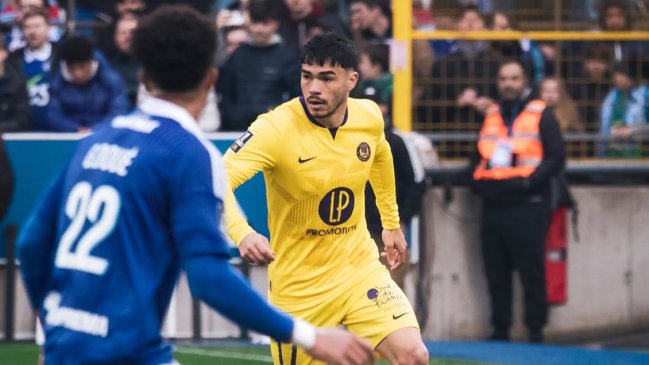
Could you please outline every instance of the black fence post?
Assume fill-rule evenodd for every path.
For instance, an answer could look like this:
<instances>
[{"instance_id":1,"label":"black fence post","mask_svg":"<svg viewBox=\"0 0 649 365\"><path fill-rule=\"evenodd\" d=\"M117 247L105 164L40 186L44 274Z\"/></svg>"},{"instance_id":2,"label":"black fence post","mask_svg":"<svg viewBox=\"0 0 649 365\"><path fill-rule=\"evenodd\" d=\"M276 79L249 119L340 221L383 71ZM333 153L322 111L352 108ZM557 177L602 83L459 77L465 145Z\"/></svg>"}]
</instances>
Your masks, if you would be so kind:
<instances>
[{"instance_id":1,"label":"black fence post","mask_svg":"<svg viewBox=\"0 0 649 365\"><path fill-rule=\"evenodd\" d=\"M192 298L192 321L193 327L192 332L192 338L194 341L198 341L202 339L202 326L201 319L202 321L201 311L201 307L200 302L197 298Z\"/></svg>"},{"instance_id":2,"label":"black fence post","mask_svg":"<svg viewBox=\"0 0 649 365\"><path fill-rule=\"evenodd\" d=\"M4 315L5 319L5 336L4 341L13 341L15 338L14 334L15 314L15 293L16 265L16 251L15 246L18 229L16 225L7 225L4 232L6 243L6 258L7 262L6 266L5 285L5 311Z\"/></svg>"}]
</instances>

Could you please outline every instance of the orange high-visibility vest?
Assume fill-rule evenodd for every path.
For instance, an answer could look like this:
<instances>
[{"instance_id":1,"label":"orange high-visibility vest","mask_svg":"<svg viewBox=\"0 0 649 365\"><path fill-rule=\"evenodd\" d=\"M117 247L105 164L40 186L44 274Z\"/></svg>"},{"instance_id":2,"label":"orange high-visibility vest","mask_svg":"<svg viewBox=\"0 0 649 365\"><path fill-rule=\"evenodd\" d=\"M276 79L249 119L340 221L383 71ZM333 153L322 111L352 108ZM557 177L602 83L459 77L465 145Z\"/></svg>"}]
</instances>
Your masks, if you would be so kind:
<instances>
[{"instance_id":1,"label":"orange high-visibility vest","mask_svg":"<svg viewBox=\"0 0 649 365\"><path fill-rule=\"evenodd\" d=\"M542 113L546 106L545 102L538 100L532 100L514 121L511 135L508 135L508 130L500 113L499 107L495 104L489 107L486 117L480 132L478 143L478 150L482 158L473 175L475 180L501 180L521 177L525 178L532 174L543 158L543 148L540 137L539 126ZM512 162L513 166L505 167L491 167L489 162L495 151L498 143L510 143L512 150L512 156L516 156Z\"/></svg>"}]
</instances>

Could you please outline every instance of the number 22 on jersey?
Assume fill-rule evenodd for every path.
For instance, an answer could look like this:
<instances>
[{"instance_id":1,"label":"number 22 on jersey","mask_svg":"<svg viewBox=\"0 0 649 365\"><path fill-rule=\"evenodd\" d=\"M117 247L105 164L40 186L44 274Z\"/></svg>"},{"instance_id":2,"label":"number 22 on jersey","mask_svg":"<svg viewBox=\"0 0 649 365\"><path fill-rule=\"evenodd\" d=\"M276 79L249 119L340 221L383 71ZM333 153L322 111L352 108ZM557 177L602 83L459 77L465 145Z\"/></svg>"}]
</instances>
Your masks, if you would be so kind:
<instances>
[{"instance_id":1,"label":"number 22 on jersey","mask_svg":"<svg viewBox=\"0 0 649 365\"><path fill-rule=\"evenodd\" d=\"M92 255L92 250L102 242L106 237L112 233L118 218L121 206L121 198L116 189L108 185L102 185L93 190L90 183L82 181L76 184L69 193L65 206L65 214L72 221L61 237L56 255L55 264L58 268L77 270L97 275L104 275L109 265L108 260ZM92 225L82 234L87 219ZM76 248L72 246L78 241Z\"/></svg>"}]
</instances>

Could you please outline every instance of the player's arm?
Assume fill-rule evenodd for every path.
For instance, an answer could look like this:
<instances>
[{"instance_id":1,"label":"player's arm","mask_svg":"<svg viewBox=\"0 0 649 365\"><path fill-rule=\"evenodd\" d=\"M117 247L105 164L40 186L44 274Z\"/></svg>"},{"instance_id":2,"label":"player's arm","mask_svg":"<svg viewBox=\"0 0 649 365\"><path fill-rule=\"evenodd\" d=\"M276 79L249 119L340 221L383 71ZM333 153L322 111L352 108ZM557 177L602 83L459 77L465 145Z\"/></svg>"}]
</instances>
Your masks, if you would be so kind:
<instances>
[{"instance_id":1,"label":"player's arm","mask_svg":"<svg viewBox=\"0 0 649 365\"><path fill-rule=\"evenodd\" d=\"M233 192L242 184L261 171L273 170L277 161L276 150L282 146L278 131L271 121L260 117L232 146L223 158L227 173L228 188L225 197L225 219L228 235L238 245L242 257L250 262L258 264L266 264L274 260L274 253L271 249L267 239L253 230L242 215Z\"/></svg>"},{"instance_id":2,"label":"player's arm","mask_svg":"<svg viewBox=\"0 0 649 365\"><path fill-rule=\"evenodd\" d=\"M58 217L58 211L62 205L61 198L64 178L62 173L50 186L46 193L28 219L20 233L17 242L17 256L21 263L20 270L32 308L38 310L46 294L52 269L52 264L56 248L56 229Z\"/></svg>"},{"instance_id":3,"label":"player's arm","mask_svg":"<svg viewBox=\"0 0 649 365\"><path fill-rule=\"evenodd\" d=\"M405 257L407 246L403 232L401 230L397 204L396 199L396 190L393 160L391 150L383 131L381 131L376 147L376 153L370 173L370 183L375 193L377 206L380 214L383 228L382 239L385 246L385 251L381 254L387 257L391 269L396 269L405 261ZM380 113L377 106L376 111Z\"/></svg>"}]
</instances>

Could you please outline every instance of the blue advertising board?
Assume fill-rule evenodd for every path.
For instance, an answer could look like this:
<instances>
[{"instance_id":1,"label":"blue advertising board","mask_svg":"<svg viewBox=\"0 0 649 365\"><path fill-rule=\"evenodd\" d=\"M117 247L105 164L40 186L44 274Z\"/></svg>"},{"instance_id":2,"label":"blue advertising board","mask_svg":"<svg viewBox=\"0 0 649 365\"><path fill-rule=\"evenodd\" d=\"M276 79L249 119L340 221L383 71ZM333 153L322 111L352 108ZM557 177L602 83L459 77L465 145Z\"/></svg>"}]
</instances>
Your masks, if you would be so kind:
<instances>
[{"instance_id":1,"label":"blue advertising board","mask_svg":"<svg viewBox=\"0 0 649 365\"><path fill-rule=\"evenodd\" d=\"M63 168L74 150L80 135L74 134L21 133L3 135L15 176L15 189L13 199L7 217L0 224L0 232L4 232L4 227L8 224L21 225L31 212L49 184L53 179ZM236 196L252 227L260 233L268 237L267 218L267 209L263 176L260 173L237 190ZM239 135L235 133L209 134L208 137L222 153L228 148ZM0 237L0 258L4 258L6 245L3 233Z\"/></svg>"}]
</instances>

